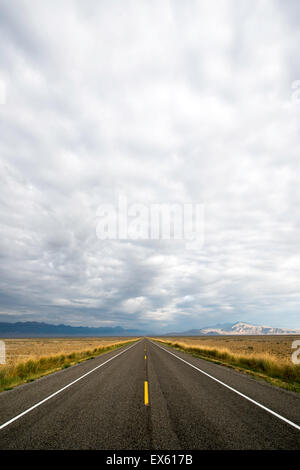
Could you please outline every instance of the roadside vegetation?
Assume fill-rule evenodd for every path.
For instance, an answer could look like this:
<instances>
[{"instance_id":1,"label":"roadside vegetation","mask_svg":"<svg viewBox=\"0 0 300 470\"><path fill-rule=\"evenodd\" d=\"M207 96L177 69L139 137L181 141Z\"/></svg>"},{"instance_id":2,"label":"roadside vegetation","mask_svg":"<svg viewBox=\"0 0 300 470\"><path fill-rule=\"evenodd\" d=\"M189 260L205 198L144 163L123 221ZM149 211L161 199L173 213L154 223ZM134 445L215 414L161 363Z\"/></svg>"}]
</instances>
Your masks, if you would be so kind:
<instances>
[{"instance_id":1,"label":"roadside vegetation","mask_svg":"<svg viewBox=\"0 0 300 470\"><path fill-rule=\"evenodd\" d=\"M82 339L82 348L74 352L70 352L64 353L38 356L36 351L35 356L29 359L24 360L25 355L17 355L14 359L10 358L9 362L4 365L0 365L0 392L11 389L18 385L32 381L43 376L68 367L86 360L92 359L100 355L136 341L136 339L110 342L106 341L99 345L100 341L98 338L98 345L92 349L83 349L87 339ZM58 345L67 339L56 339ZM37 342L37 339L31 339L32 343ZM27 341L30 342L29 338Z\"/></svg>"},{"instance_id":2,"label":"roadside vegetation","mask_svg":"<svg viewBox=\"0 0 300 470\"><path fill-rule=\"evenodd\" d=\"M174 348L180 351L223 365L228 366L240 371L245 372L259 378L266 380L274 385L293 391L300 393L300 365L294 365L290 358L280 359L268 353L258 354L254 352L249 352L244 354L233 352L226 348L198 345L194 344L192 345L184 341L174 341L152 338L158 341Z\"/></svg>"}]
</instances>

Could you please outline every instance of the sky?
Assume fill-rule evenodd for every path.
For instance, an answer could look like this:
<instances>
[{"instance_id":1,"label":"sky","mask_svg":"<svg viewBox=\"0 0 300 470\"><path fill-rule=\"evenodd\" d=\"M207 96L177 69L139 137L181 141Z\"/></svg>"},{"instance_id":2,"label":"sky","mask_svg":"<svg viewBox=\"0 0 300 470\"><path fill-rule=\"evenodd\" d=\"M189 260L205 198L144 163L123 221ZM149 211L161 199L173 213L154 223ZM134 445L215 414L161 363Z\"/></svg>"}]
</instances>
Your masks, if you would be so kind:
<instances>
[{"instance_id":1,"label":"sky","mask_svg":"<svg viewBox=\"0 0 300 470\"><path fill-rule=\"evenodd\" d=\"M293 328L300 328L300 60L300 3L296 0L207 0L126 0L43 0L0 0L0 321L41 321L58 324L139 328L159 332L178 331L237 321ZM99 210L104 204L117 205L120 195L133 205L151 208L153 204L200 204L204 209L202 228L204 240L190 248L184 239L101 238L97 232Z\"/></svg>"}]
</instances>

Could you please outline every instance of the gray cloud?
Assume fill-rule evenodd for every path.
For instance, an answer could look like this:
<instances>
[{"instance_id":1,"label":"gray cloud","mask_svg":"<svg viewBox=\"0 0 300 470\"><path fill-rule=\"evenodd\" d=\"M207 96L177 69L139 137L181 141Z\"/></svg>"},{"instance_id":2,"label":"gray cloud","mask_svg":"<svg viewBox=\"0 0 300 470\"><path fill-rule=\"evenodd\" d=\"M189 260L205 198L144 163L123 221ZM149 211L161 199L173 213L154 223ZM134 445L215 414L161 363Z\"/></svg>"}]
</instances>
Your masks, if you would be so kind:
<instances>
[{"instance_id":1,"label":"gray cloud","mask_svg":"<svg viewBox=\"0 0 300 470\"><path fill-rule=\"evenodd\" d=\"M244 320L276 326L299 327L300 218L299 213L300 194L299 185L300 103L292 100L292 82L300 78L296 47L300 40L297 19L300 13L298 2L238 2L232 1L170 2L122 1L12 1L8 3L0 0L0 36L3 52L0 59L0 80L7 85L6 103L0 106L0 200L0 319L60 322L79 325L118 325L163 331L204 326L217 322ZM101 241L96 237L97 207L102 203L116 204L119 192L125 194L130 202L143 204L199 202L205 204L205 245L196 250L188 250L182 241Z\"/></svg>"}]
</instances>

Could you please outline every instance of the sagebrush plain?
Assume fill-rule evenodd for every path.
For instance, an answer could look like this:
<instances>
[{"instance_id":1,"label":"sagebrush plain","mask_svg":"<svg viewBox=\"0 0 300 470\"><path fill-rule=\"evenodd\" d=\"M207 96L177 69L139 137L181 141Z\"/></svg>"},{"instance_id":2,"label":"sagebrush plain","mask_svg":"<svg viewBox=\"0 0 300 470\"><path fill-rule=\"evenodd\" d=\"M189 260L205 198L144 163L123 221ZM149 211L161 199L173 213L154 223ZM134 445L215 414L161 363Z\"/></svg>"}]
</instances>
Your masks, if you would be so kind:
<instances>
[{"instance_id":1,"label":"sagebrush plain","mask_svg":"<svg viewBox=\"0 0 300 470\"><path fill-rule=\"evenodd\" d=\"M8 390L23 383L30 382L42 376L71 366L79 362L90 359L127 344L135 340L134 338L111 338L113 337L91 338L32 338L4 339L6 350L6 364L0 365L0 392L4 390Z\"/></svg>"},{"instance_id":2,"label":"sagebrush plain","mask_svg":"<svg viewBox=\"0 0 300 470\"><path fill-rule=\"evenodd\" d=\"M292 360L292 355L295 350L292 348L293 342L300 339L300 336L292 335L282 335L266 336L262 335L260 336L231 336L187 337L181 336L155 338L162 342L177 349L195 356L218 363L222 365L231 367L242 372L250 374L259 379L265 380L277 386L300 393L300 365L295 364Z\"/></svg>"}]
</instances>

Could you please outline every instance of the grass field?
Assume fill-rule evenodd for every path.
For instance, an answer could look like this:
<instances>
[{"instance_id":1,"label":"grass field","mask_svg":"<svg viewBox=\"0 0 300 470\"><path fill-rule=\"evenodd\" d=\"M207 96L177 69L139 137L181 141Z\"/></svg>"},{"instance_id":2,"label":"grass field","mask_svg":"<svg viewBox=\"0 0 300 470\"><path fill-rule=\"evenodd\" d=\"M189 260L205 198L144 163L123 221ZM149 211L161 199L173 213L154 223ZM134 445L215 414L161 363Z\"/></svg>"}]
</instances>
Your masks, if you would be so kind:
<instances>
[{"instance_id":1,"label":"grass field","mask_svg":"<svg viewBox=\"0 0 300 470\"><path fill-rule=\"evenodd\" d=\"M93 350L94 348L105 347L121 342L124 343L127 339L116 337L98 337L92 338L89 337L85 338L32 338L4 339L6 348L6 364L14 364L31 359L35 360L44 357L63 354L68 354L76 352L81 352L87 350Z\"/></svg>"},{"instance_id":2,"label":"grass field","mask_svg":"<svg viewBox=\"0 0 300 470\"><path fill-rule=\"evenodd\" d=\"M296 365L292 362L291 357L293 352L292 345L293 341L300 339L300 336L240 336L180 337L159 338L159 340L179 350L192 354L192 355L216 362L250 374L268 381L275 385L300 393L300 365Z\"/></svg>"},{"instance_id":3,"label":"grass field","mask_svg":"<svg viewBox=\"0 0 300 470\"><path fill-rule=\"evenodd\" d=\"M4 339L6 350L6 364L0 366L0 391L7 390L26 382L30 382L42 376L70 366L82 361L87 360L131 342L134 341L134 338L110 338L104 337L102 338L33 338L11 339Z\"/></svg>"}]
</instances>

